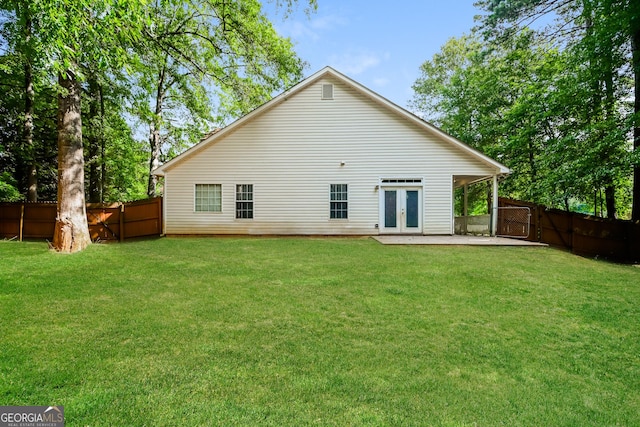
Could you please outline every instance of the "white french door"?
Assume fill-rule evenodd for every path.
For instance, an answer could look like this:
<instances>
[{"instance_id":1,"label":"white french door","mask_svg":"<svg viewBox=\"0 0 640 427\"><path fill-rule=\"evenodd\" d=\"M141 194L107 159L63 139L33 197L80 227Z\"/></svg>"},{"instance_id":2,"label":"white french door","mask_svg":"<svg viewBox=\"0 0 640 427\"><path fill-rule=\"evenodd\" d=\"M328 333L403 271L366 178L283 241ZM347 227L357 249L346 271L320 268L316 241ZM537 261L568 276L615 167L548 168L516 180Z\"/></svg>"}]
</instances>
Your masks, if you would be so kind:
<instances>
[{"instance_id":1,"label":"white french door","mask_svg":"<svg viewBox=\"0 0 640 427\"><path fill-rule=\"evenodd\" d=\"M380 227L381 233L396 234L422 234L422 187L417 187L413 188L383 187L381 193L381 198Z\"/></svg>"}]
</instances>

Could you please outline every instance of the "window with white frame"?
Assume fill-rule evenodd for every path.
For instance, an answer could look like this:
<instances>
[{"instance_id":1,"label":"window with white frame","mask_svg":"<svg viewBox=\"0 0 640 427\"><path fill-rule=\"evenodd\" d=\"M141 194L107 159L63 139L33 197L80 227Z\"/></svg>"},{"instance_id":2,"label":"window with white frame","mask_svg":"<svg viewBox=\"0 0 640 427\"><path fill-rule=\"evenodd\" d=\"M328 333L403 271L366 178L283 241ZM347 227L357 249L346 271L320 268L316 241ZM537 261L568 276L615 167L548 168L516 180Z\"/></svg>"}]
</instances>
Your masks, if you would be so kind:
<instances>
[{"instance_id":1,"label":"window with white frame","mask_svg":"<svg viewBox=\"0 0 640 427\"><path fill-rule=\"evenodd\" d=\"M330 184L330 219L348 219L348 184Z\"/></svg>"},{"instance_id":2,"label":"window with white frame","mask_svg":"<svg viewBox=\"0 0 640 427\"><path fill-rule=\"evenodd\" d=\"M236 219L253 219L253 184L236 184Z\"/></svg>"},{"instance_id":3,"label":"window with white frame","mask_svg":"<svg viewBox=\"0 0 640 427\"><path fill-rule=\"evenodd\" d=\"M222 188L221 184L195 184L195 212L222 212Z\"/></svg>"}]
</instances>

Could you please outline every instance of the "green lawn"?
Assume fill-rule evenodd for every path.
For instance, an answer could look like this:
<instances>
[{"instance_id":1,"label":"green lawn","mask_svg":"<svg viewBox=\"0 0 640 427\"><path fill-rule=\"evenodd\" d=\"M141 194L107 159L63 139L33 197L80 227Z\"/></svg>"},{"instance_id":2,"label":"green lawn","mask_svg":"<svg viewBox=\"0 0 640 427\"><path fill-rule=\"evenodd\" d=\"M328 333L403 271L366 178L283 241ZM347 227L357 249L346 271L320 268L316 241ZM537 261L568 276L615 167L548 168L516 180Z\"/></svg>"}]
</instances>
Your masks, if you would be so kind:
<instances>
[{"instance_id":1,"label":"green lawn","mask_svg":"<svg viewBox=\"0 0 640 427\"><path fill-rule=\"evenodd\" d=\"M94 245L78 255L56 255L40 243L0 242L0 405L64 405L67 426L343 425L524 426L640 426L640 268L590 260L549 248L383 246L370 239L252 238L165 238L124 244Z\"/></svg>"}]
</instances>

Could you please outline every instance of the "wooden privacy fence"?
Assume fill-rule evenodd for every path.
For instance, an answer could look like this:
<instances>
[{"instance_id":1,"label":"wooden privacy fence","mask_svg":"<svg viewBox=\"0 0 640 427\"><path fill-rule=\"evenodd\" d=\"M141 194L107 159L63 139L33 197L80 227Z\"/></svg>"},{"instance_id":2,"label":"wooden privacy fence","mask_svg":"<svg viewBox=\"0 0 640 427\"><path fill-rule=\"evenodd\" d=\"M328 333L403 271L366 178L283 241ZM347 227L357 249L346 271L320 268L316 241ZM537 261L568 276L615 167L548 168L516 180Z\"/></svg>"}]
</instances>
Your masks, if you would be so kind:
<instances>
[{"instance_id":1,"label":"wooden privacy fence","mask_svg":"<svg viewBox=\"0 0 640 427\"><path fill-rule=\"evenodd\" d=\"M640 223L622 220L610 220L577 213L548 208L542 205L508 199L499 198L499 207L529 207L531 212L530 223L530 232L526 240L536 241L569 250L576 254L591 257L599 257L622 262L640 262Z\"/></svg>"},{"instance_id":2,"label":"wooden privacy fence","mask_svg":"<svg viewBox=\"0 0 640 427\"><path fill-rule=\"evenodd\" d=\"M87 217L92 241L123 241L130 238L160 235L162 231L162 198L153 198L134 202L107 205L97 204L87 204ZM26 202L24 203L0 203L0 238L15 239L53 239L57 207L56 202Z\"/></svg>"}]
</instances>

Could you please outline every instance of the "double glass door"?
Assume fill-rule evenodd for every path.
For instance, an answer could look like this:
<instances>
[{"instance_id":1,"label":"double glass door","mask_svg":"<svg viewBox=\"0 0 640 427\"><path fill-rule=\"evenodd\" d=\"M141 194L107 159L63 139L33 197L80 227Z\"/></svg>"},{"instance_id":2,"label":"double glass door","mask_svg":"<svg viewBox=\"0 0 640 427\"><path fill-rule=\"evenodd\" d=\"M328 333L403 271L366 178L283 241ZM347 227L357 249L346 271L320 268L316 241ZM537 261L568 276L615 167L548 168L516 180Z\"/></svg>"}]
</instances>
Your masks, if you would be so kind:
<instances>
[{"instance_id":1,"label":"double glass door","mask_svg":"<svg viewBox=\"0 0 640 427\"><path fill-rule=\"evenodd\" d=\"M417 188L384 188L383 193L382 232L389 233L421 233L422 228L421 203L421 189Z\"/></svg>"}]
</instances>

